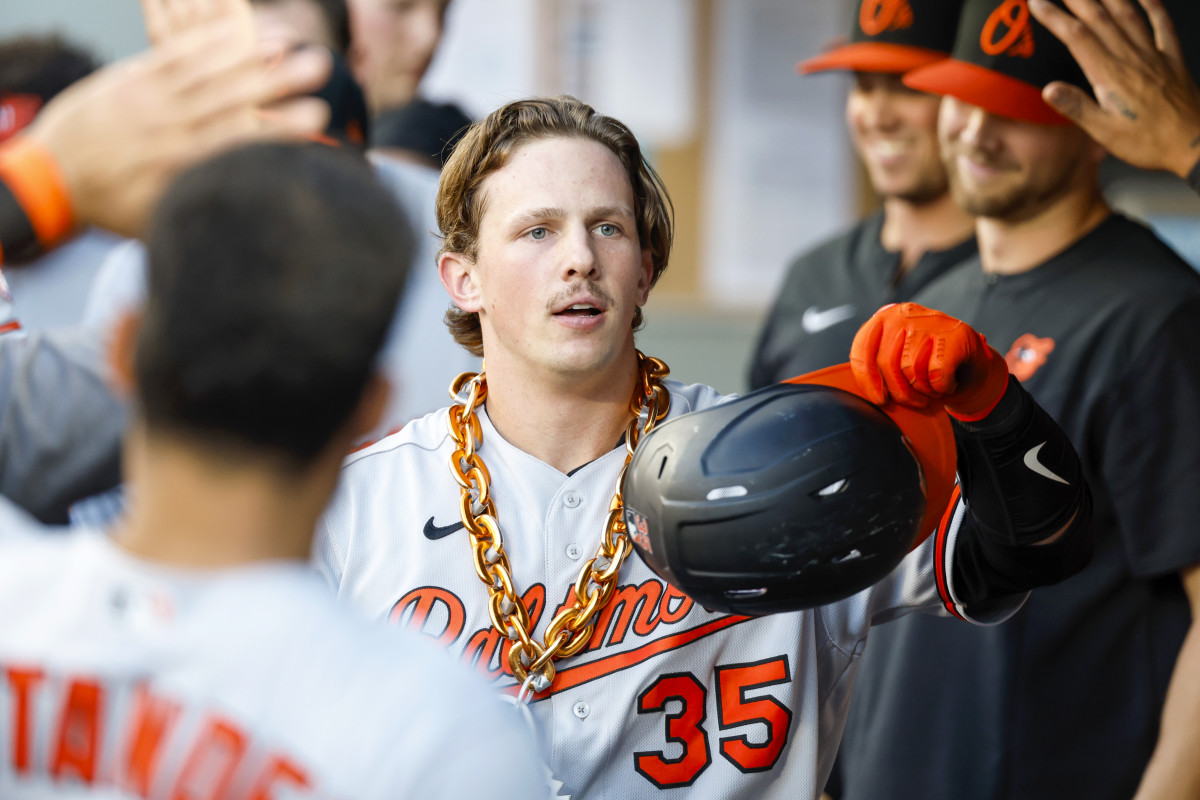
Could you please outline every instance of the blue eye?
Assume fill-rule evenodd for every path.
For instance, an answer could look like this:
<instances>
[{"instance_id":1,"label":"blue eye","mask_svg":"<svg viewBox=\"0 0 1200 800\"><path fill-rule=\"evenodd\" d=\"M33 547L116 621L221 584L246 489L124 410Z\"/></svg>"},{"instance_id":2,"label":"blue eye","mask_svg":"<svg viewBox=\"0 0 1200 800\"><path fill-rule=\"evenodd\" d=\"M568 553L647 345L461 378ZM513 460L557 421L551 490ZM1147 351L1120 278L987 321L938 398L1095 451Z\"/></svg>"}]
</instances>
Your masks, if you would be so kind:
<instances>
[{"instance_id":1,"label":"blue eye","mask_svg":"<svg viewBox=\"0 0 1200 800\"><path fill-rule=\"evenodd\" d=\"M612 224L607 223L599 225L598 230L602 236L608 237L615 236L618 232L617 227Z\"/></svg>"},{"instance_id":2,"label":"blue eye","mask_svg":"<svg viewBox=\"0 0 1200 800\"><path fill-rule=\"evenodd\" d=\"M536 240L543 240L546 236L548 232L547 229L539 227L539 228L532 229L529 233L530 237Z\"/></svg>"}]
</instances>

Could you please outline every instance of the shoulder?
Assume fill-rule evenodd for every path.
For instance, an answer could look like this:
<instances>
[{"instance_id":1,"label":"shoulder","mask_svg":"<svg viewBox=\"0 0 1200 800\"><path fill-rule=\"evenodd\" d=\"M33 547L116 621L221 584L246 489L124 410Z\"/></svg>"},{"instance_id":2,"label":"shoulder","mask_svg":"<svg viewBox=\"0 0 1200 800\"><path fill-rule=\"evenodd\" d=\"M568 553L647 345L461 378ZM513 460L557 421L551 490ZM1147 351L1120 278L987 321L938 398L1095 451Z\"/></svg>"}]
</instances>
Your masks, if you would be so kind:
<instances>
[{"instance_id":1,"label":"shoulder","mask_svg":"<svg viewBox=\"0 0 1200 800\"><path fill-rule=\"evenodd\" d=\"M668 379L665 383L671 397L670 411L669 416L673 418L681 415L713 406L732 398L737 395L723 395L712 387L702 384L684 384L679 381Z\"/></svg>"},{"instance_id":2,"label":"shoulder","mask_svg":"<svg viewBox=\"0 0 1200 800\"><path fill-rule=\"evenodd\" d=\"M402 459L422 459L438 452L452 441L446 424L447 408L442 408L427 414L406 424L398 431L363 447L348 455L343 463L343 474L360 474L373 468Z\"/></svg>"},{"instance_id":3,"label":"shoulder","mask_svg":"<svg viewBox=\"0 0 1200 800\"><path fill-rule=\"evenodd\" d=\"M878 241L882 220L882 214L873 214L863 219L853 226L826 239L795 257L789 265L789 274L804 273L819 269L825 272L833 272L844 268L846 264L853 262L864 246Z\"/></svg>"}]
</instances>

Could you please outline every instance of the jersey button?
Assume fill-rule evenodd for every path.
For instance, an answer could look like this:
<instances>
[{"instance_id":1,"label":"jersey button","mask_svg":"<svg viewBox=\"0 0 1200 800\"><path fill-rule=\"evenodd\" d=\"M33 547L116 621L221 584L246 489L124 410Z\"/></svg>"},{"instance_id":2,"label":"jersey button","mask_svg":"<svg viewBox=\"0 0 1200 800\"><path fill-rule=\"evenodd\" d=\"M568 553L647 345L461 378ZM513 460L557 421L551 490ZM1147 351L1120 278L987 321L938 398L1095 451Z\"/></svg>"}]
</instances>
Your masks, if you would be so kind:
<instances>
[{"instance_id":1,"label":"jersey button","mask_svg":"<svg viewBox=\"0 0 1200 800\"><path fill-rule=\"evenodd\" d=\"M569 492L564 495L563 501L565 506L569 508L575 508L580 505L581 499L577 493L573 492Z\"/></svg>"},{"instance_id":2,"label":"jersey button","mask_svg":"<svg viewBox=\"0 0 1200 800\"><path fill-rule=\"evenodd\" d=\"M569 544L566 548L565 552L568 558L574 560L578 560L582 554L582 550L578 544Z\"/></svg>"},{"instance_id":3,"label":"jersey button","mask_svg":"<svg viewBox=\"0 0 1200 800\"><path fill-rule=\"evenodd\" d=\"M585 702L580 701L574 705L572 711L576 717L582 720L589 716L590 712L590 706Z\"/></svg>"}]
</instances>

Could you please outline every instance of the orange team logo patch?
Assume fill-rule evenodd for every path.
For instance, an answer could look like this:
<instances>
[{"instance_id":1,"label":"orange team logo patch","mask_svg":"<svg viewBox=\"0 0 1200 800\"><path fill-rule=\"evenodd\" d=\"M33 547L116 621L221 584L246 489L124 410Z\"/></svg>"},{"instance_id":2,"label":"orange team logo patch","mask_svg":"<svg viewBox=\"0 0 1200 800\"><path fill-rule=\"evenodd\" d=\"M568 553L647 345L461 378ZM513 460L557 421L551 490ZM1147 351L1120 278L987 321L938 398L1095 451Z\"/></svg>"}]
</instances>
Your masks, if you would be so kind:
<instances>
[{"instance_id":1,"label":"orange team logo patch","mask_svg":"<svg viewBox=\"0 0 1200 800\"><path fill-rule=\"evenodd\" d=\"M985 54L994 56L1003 53L1007 55L1028 58L1034 54L1034 41L1029 9L1026 0L1006 0L991 13L985 23L980 38L980 46Z\"/></svg>"},{"instance_id":2,"label":"orange team logo patch","mask_svg":"<svg viewBox=\"0 0 1200 800\"><path fill-rule=\"evenodd\" d=\"M1031 378L1046 361L1048 356L1055 349L1055 341L1050 338L1039 338L1031 334L1025 334L1018 337L1005 357L1006 363L1011 374L1015 376L1019 381L1023 382Z\"/></svg>"},{"instance_id":3,"label":"orange team logo patch","mask_svg":"<svg viewBox=\"0 0 1200 800\"><path fill-rule=\"evenodd\" d=\"M887 30L898 30L910 27L913 23L913 12L907 0L864 0L860 9L859 23L863 32L869 36L875 36Z\"/></svg>"}]
</instances>

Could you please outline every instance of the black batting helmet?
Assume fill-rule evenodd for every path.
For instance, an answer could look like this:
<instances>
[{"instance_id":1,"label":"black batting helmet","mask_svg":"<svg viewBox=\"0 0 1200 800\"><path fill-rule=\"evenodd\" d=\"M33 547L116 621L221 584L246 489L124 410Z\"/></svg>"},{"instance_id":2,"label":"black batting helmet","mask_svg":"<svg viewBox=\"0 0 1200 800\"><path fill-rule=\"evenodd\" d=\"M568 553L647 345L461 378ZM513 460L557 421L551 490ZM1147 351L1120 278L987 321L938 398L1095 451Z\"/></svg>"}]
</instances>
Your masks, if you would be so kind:
<instances>
[{"instance_id":1,"label":"black batting helmet","mask_svg":"<svg viewBox=\"0 0 1200 800\"><path fill-rule=\"evenodd\" d=\"M898 424L880 409L852 393L822 385L778 384L712 408L692 413L659 426L641 442L627 471L624 488L625 521L638 553L655 572L709 609L755 615L811 608L847 597L884 578L915 545L926 514L926 482L920 461Z\"/></svg>"}]
</instances>

